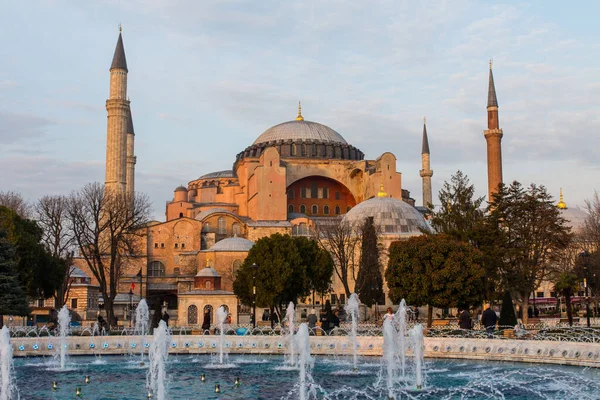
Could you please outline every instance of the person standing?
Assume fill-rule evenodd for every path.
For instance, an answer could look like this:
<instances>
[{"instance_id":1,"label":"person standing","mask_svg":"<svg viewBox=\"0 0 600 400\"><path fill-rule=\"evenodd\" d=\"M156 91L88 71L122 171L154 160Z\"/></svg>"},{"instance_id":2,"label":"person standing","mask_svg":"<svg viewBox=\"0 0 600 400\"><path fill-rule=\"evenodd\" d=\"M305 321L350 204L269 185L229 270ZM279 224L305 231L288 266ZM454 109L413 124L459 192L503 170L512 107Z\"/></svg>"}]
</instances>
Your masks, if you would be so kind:
<instances>
[{"instance_id":1,"label":"person standing","mask_svg":"<svg viewBox=\"0 0 600 400\"><path fill-rule=\"evenodd\" d=\"M495 312L491 307L490 304L486 304L486 308L482 315L481 320L482 325L486 330L489 338L493 338L494 330L495 330L498 318Z\"/></svg>"},{"instance_id":2,"label":"person standing","mask_svg":"<svg viewBox=\"0 0 600 400\"><path fill-rule=\"evenodd\" d=\"M314 335L314 331L318 319L316 315L316 310L311 308L310 313L307 318L308 327L310 330L310 334L313 335Z\"/></svg>"},{"instance_id":3,"label":"person standing","mask_svg":"<svg viewBox=\"0 0 600 400\"><path fill-rule=\"evenodd\" d=\"M169 325L169 319L170 317L166 310L165 310L162 316L162 319L165 323L168 328Z\"/></svg>"},{"instance_id":4,"label":"person standing","mask_svg":"<svg viewBox=\"0 0 600 400\"><path fill-rule=\"evenodd\" d=\"M210 312L211 311L207 308L204 313L202 328L204 334L208 330L210 334L211 317Z\"/></svg>"},{"instance_id":5,"label":"person standing","mask_svg":"<svg viewBox=\"0 0 600 400\"><path fill-rule=\"evenodd\" d=\"M471 330L472 328L472 322L468 309L465 307L462 311L459 316L459 327L464 330Z\"/></svg>"}]
</instances>

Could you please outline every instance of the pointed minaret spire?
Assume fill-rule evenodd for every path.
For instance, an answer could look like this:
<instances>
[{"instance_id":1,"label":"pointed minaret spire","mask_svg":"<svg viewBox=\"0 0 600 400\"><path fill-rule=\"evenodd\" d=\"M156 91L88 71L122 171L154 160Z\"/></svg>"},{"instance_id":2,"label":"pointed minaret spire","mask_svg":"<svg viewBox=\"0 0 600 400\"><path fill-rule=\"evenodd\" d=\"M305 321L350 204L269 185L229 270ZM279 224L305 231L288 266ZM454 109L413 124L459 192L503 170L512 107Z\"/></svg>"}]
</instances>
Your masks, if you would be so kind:
<instances>
[{"instance_id":1,"label":"pointed minaret spire","mask_svg":"<svg viewBox=\"0 0 600 400\"><path fill-rule=\"evenodd\" d=\"M430 154L428 139L427 135L426 122L426 117L424 117L424 122L422 140L422 154Z\"/></svg>"},{"instance_id":2,"label":"pointed minaret spire","mask_svg":"<svg viewBox=\"0 0 600 400\"><path fill-rule=\"evenodd\" d=\"M110 69L122 69L128 72L127 66L126 59L123 42L122 37L122 29L119 25L119 35L112 62Z\"/></svg>"},{"instance_id":3,"label":"pointed minaret spire","mask_svg":"<svg viewBox=\"0 0 600 400\"><path fill-rule=\"evenodd\" d=\"M488 184L488 201L493 201L493 194L497 192L499 185L503 182L502 171L501 140L503 136L503 132L499 125L498 105L492 70L492 61L490 60L488 95L487 113L488 117L488 129L483 132L487 143Z\"/></svg>"},{"instance_id":4,"label":"pointed minaret spire","mask_svg":"<svg viewBox=\"0 0 600 400\"><path fill-rule=\"evenodd\" d=\"M131 202L133 200L135 192L135 168L137 157L135 156L134 145L135 136L131 112L131 108L129 106L127 122L126 139L126 193Z\"/></svg>"},{"instance_id":5,"label":"pointed minaret spire","mask_svg":"<svg viewBox=\"0 0 600 400\"><path fill-rule=\"evenodd\" d=\"M432 202L432 196L431 179L433 172L430 168L430 152L427 133L426 124L426 118L424 117L423 133L422 140L422 168L420 171L420 175L422 178L423 204L424 207L429 207Z\"/></svg>"},{"instance_id":6,"label":"pointed minaret spire","mask_svg":"<svg viewBox=\"0 0 600 400\"><path fill-rule=\"evenodd\" d=\"M487 107L498 107L498 105L496 93L493 76L492 67L492 60L490 60L489 67L490 65L489 73L489 77L488 98L488 102Z\"/></svg>"}]
</instances>

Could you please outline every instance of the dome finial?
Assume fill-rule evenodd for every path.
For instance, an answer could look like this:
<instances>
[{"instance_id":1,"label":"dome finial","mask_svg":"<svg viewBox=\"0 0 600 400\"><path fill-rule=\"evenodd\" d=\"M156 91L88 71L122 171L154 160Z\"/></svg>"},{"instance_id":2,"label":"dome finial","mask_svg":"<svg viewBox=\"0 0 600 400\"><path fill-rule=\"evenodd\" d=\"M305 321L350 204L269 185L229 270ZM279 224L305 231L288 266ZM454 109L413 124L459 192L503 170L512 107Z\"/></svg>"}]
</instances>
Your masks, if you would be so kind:
<instances>
[{"instance_id":1,"label":"dome finial","mask_svg":"<svg viewBox=\"0 0 600 400\"><path fill-rule=\"evenodd\" d=\"M298 114L296 118L297 121L303 121L304 119L301 113L301 103L299 100L298 105Z\"/></svg>"},{"instance_id":2,"label":"dome finial","mask_svg":"<svg viewBox=\"0 0 600 400\"><path fill-rule=\"evenodd\" d=\"M377 192L377 197L387 197L387 193L384 191L384 187L382 179L380 182L380 189L378 193Z\"/></svg>"},{"instance_id":3,"label":"dome finial","mask_svg":"<svg viewBox=\"0 0 600 400\"><path fill-rule=\"evenodd\" d=\"M560 188L559 201L557 205L558 208L561 209L567 209L567 205L566 204L563 200L563 195L562 188Z\"/></svg>"}]
</instances>

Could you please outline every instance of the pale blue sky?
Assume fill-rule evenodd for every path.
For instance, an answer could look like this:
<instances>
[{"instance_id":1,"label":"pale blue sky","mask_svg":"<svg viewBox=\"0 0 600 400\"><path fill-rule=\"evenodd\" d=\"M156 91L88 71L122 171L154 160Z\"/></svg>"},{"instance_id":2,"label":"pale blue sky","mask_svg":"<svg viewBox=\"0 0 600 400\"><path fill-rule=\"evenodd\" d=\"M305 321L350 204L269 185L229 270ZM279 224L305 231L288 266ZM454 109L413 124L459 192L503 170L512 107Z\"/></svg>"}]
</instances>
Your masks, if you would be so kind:
<instances>
[{"instance_id":1,"label":"pale blue sky","mask_svg":"<svg viewBox=\"0 0 600 400\"><path fill-rule=\"evenodd\" d=\"M136 132L137 189L147 193L154 202L155 216L164 219L164 205L176 187L211 171L230 169L236 155L270 126L295 118L297 101L302 100L304 118L329 125L373 160L387 150L396 154L404 185L421 204L420 161L422 118L427 115L434 193L459 168L471 178L481 196L487 192L485 140L488 60L493 57L503 139L504 181L545 184L556 197L562 186L568 206L582 205L600 186L599 84L598 2L577 2L570 6L558 1L505 2L457 1L191 1L177 0L33 1L1 2L0 29L0 190L16 190L32 201L44 194L67 193L91 181L104 181L106 122L105 101L108 95L109 69L121 22L129 72L129 93Z\"/></svg>"}]
</instances>

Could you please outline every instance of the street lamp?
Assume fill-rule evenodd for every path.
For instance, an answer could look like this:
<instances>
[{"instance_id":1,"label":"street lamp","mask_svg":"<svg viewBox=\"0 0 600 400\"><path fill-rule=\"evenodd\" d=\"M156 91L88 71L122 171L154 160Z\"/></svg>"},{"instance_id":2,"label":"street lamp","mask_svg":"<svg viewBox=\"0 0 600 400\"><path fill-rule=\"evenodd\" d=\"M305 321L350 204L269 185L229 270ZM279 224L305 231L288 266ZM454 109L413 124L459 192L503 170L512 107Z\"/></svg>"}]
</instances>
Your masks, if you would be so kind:
<instances>
[{"instance_id":1,"label":"street lamp","mask_svg":"<svg viewBox=\"0 0 600 400\"><path fill-rule=\"evenodd\" d=\"M133 291L130 287L129 296L129 325L130 329L132 326L132 322L133 306L132 297L133 299Z\"/></svg>"},{"instance_id":2,"label":"street lamp","mask_svg":"<svg viewBox=\"0 0 600 400\"><path fill-rule=\"evenodd\" d=\"M252 293L253 319L252 321L253 325L253 329L256 328L256 287L255 283L257 268L258 270L258 266L255 262L251 265L252 273Z\"/></svg>"},{"instance_id":3,"label":"street lamp","mask_svg":"<svg viewBox=\"0 0 600 400\"><path fill-rule=\"evenodd\" d=\"M590 315L589 300L587 280L589 265L589 261L590 253L586 250L579 254L582 259L584 271L584 284L586 303L586 312L587 326L589 329L591 325L590 322Z\"/></svg>"}]
</instances>

